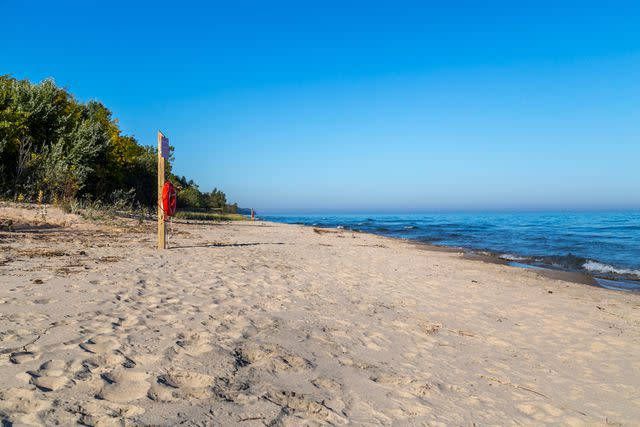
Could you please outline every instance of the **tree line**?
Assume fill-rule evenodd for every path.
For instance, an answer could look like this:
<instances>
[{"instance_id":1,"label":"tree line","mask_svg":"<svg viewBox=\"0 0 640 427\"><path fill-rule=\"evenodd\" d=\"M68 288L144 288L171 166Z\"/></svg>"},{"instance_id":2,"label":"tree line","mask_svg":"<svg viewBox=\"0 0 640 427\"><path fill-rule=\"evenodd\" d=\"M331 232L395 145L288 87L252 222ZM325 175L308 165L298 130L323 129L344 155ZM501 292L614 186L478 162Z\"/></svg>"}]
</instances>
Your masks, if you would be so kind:
<instances>
[{"instance_id":1,"label":"tree line","mask_svg":"<svg viewBox=\"0 0 640 427\"><path fill-rule=\"evenodd\" d=\"M36 84L5 75L0 77L0 197L17 200L33 201L37 200L61 204L80 199L107 203L125 200L132 206L154 207L157 199L157 147L141 145L133 136L123 134L111 111L98 101L80 102L64 88L58 87L51 78ZM214 209L229 212L237 212L237 205L228 204L225 193L215 188L211 193L202 192L196 183L184 177L175 176L168 164L167 175L179 189L178 202L181 208Z\"/></svg>"}]
</instances>

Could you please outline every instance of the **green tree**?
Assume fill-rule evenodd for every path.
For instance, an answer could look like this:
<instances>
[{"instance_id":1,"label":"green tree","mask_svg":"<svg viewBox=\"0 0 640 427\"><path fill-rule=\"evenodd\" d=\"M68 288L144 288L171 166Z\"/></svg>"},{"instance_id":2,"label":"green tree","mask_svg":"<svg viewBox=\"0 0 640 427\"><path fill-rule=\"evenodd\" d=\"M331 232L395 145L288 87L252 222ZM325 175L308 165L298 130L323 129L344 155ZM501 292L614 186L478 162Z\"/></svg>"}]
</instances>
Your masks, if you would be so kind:
<instances>
[{"instance_id":1,"label":"green tree","mask_svg":"<svg viewBox=\"0 0 640 427\"><path fill-rule=\"evenodd\" d=\"M0 75L0 196L9 197L25 196L32 199L41 191L50 199L66 199L80 197L108 202L125 199L127 204L133 202L147 206L154 206L157 199L156 175L157 151L156 146L143 146L132 136L124 135L109 109L96 100L81 104L66 89L58 87L53 80L47 79L37 84ZM195 182L184 177L172 176L171 162L167 162L166 172L181 190L179 194L179 203L182 207L227 209L226 194L216 189L209 193L202 193ZM170 147L170 159L173 159L173 147Z\"/></svg>"},{"instance_id":2,"label":"green tree","mask_svg":"<svg viewBox=\"0 0 640 427\"><path fill-rule=\"evenodd\" d=\"M207 195L207 204L209 208L214 209L220 209L224 210L227 204L226 196L224 192L221 191L215 188Z\"/></svg>"}]
</instances>

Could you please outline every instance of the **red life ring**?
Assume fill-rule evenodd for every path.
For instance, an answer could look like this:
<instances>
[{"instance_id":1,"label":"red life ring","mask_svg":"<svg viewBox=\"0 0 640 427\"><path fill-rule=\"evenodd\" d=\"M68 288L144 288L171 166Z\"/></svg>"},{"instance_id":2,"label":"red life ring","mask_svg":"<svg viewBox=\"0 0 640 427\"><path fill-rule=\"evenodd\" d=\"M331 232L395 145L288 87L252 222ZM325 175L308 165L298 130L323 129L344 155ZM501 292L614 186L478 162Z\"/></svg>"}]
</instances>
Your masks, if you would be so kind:
<instances>
[{"instance_id":1,"label":"red life ring","mask_svg":"<svg viewBox=\"0 0 640 427\"><path fill-rule=\"evenodd\" d=\"M177 205L177 193L171 181L166 181L163 187L162 196L162 208L166 216L172 216L176 213Z\"/></svg>"}]
</instances>

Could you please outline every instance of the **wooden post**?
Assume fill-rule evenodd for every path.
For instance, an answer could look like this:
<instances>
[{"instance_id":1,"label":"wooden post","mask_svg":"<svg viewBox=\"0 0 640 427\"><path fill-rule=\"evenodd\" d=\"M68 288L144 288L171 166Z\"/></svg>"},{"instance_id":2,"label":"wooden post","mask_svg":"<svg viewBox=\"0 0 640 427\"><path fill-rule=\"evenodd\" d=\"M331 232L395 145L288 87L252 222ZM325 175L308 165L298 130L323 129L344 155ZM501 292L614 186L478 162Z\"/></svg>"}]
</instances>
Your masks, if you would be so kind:
<instances>
[{"instance_id":1,"label":"wooden post","mask_svg":"<svg viewBox=\"0 0 640 427\"><path fill-rule=\"evenodd\" d=\"M162 193L165 181L165 160L162 154L162 142L164 135L158 130L158 177L157 184L158 188L157 203L158 225L157 234L157 244L158 250L162 250L166 249L166 238L165 215L162 206Z\"/></svg>"}]
</instances>

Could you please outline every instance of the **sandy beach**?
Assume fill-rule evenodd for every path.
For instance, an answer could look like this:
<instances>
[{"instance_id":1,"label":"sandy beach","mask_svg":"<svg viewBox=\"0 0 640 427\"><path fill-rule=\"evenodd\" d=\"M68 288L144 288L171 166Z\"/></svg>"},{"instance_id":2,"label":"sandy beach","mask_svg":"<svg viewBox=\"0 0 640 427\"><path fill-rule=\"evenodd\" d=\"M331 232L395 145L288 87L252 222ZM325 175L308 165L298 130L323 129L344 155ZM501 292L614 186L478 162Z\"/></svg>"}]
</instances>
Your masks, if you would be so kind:
<instances>
[{"instance_id":1,"label":"sandy beach","mask_svg":"<svg viewBox=\"0 0 640 427\"><path fill-rule=\"evenodd\" d=\"M155 251L155 223L124 219L90 221L49 207L47 213L5 204L0 209L0 349L0 419L18 425L179 425L440 425L635 425L640 416L640 296L542 276L538 272L465 258L462 254L366 234L256 221L173 225L169 251Z\"/></svg>"}]
</instances>

